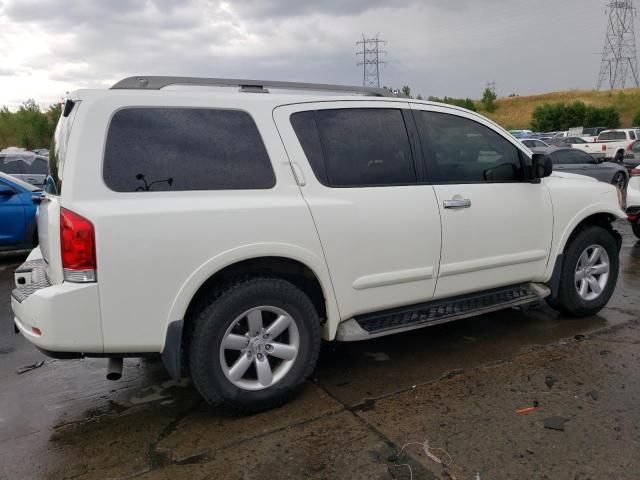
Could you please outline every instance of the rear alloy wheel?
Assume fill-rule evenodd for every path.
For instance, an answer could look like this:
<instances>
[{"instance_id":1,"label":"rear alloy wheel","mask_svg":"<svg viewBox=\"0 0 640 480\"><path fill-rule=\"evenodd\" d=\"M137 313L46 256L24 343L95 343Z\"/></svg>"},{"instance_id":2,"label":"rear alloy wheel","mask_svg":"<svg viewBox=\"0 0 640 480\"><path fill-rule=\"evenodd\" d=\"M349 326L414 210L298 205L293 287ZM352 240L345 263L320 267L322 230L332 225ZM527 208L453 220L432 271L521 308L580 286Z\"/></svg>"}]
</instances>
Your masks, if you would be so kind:
<instances>
[{"instance_id":1,"label":"rear alloy wheel","mask_svg":"<svg viewBox=\"0 0 640 480\"><path fill-rule=\"evenodd\" d=\"M212 405L223 405L237 410L255 412L275 407L283 403L294 394L314 369L319 353L321 338L321 325L316 309L307 295L294 284L279 278L260 277L236 281L213 292L210 301L191 319L185 344L185 350L193 383L206 401Z\"/></svg>"},{"instance_id":2,"label":"rear alloy wheel","mask_svg":"<svg viewBox=\"0 0 640 480\"><path fill-rule=\"evenodd\" d=\"M549 298L548 303L554 308L570 316L581 317L595 315L606 305L613 293L617 280L619 269L619 254L618 245L612 233L599 226L589 226L578 232L565 249L565 255L557 293L554 298Z\"/></svg>"},{"instance_id":3,"label":"rear alloy wheel","mask_svg":"<svg viewBox=\"0 0 640 480\"><path fill-rule=\"evenodd\" d=\"M626 177L623 172L619 172L614 175L614 176L611 183L621 192L625 191L627 185L627 181Z\"/></svg>"}]
</instances>

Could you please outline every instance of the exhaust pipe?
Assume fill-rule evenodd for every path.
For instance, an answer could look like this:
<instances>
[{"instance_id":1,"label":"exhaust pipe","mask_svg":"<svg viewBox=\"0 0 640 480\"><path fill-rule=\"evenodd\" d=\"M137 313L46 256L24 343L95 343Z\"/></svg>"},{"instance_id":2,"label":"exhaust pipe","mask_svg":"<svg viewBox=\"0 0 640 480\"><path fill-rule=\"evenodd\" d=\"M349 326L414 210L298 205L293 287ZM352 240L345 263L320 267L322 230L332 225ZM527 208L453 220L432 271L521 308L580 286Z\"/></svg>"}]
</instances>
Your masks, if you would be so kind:
<instances>
[{"instance_id":1,"label":"exhaust pipe","mask_svg":"<svg viewBox=\"0 0 640 480\"><path fill-rule=\"evenodd\" d=\"M115 381L120 379L122 375L123 363L123 358L116 358L112 357L108 359L107 371L106 378L109 380Z\"/></svg>"}]
</instances>

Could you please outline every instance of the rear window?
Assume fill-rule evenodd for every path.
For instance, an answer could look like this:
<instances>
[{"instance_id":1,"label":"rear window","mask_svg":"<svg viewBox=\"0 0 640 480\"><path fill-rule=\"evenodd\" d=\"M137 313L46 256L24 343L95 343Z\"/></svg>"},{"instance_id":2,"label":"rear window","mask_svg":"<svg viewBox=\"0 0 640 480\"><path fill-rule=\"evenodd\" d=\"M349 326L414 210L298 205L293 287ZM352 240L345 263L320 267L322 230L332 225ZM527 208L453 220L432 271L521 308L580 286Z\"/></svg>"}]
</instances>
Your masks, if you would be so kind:
<instances>
[{"instance_id":1,"label":"rear window","mask_svg":"<svg viewBox=\"0 0 640 480\"><path fill-rule=\"evenodd\" d=\"M600 141L623 140L627 140L626 135L624 131L612 131L610 132L604 132L600 134L597 140Z\"/></svg>"},{"instance_id":2,"label":"rear window","mask_svg":"<svg viewBox=\"0 0 640 480\"><path fill-rule=\"evenodd\" d=\"M211 190L266 189L275 186L275 176L266 149L251 115L241 111L197 108L168 108L129 108L118 111L111 120L107 138L103 167L103 179L109 188L118 192Z\"/></svg>"},{"instance_id":3,"label":"rear window","mask_svg":"<svg viewBox=\"0 0 640 480\"><path fill-rule=\"evenodd\" d=\"M49 152L49 166L48 171L49 175L45 182L44 191L51 194L58 195L62 192L62 182L67 149L72 126L75 118L78 111L80 102L76 101L66 100L64 107L63 112L58 122Z\"/></svg>"}]
</instances>

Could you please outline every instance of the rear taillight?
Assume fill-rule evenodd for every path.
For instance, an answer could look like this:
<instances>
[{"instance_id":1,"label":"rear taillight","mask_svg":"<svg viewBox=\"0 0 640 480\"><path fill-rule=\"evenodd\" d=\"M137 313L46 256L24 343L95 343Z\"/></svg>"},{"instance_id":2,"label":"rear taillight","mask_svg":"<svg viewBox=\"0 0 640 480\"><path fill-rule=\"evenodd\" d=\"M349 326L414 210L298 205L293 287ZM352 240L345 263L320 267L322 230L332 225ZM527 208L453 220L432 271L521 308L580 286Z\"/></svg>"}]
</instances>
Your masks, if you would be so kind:
<instances>
[{"instance_id":1,"label":"rear taillight","mask_svg":"<svg viewBox=\"0 0 640 480\"><path fill-rule=\"evenodd\" d=\"M61 250L62 265L64 274L64 280L71 282L83 283L96 281L96 266L95 243L95 236L93 224L85 218L69 210L61 208L60 213L60 228Z\"/></svg>"},{"instance_id":2,"label":"rear taillight","mask_svg":"<svg viewBox=\"0 0 640 480\"><path fill-rule=\"evenodd\" d=\"M601 151L604 152L606 152L606 145L602 145L601 147Z\"/></svg>"},{"instance_id":3,"label":"rear taillight","mask_svg":"<svg viewBox=\"0 0 640 480\"><path fill-rule=\"evenodd\" d=\"M640 168L635 168L630 171L630 176L632 177L636 177L640 176Z\"/></svg>"}]
</instances>

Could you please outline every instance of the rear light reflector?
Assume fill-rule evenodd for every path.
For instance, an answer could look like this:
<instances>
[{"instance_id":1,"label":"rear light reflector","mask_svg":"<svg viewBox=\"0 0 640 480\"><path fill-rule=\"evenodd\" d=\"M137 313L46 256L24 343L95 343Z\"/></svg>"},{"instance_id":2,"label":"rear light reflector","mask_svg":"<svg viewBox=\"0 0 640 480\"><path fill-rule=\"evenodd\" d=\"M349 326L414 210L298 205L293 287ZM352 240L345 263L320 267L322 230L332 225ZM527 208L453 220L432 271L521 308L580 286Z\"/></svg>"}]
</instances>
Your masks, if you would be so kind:
<instances>
[{"instance_id":1,"label":"rear light reflector","mask_svg":"<svg viewBox=\"0 0 640 480\"><path fill-rule=\"evenodd\" d=\"M633 177L640 176L640 168L635 168L630 171L630 176Z\"/></svg>"},{"instance_id":2,"label":"rear light reflector","mask_svg":"<svg viewBox=\"0 0 640 480\"><path fill-rule=\"evenodd\" d=\"M601 148L602 151L605 152L606 152L606 145L602 145Z\"/></svg>"},{"instance_id":3,"label":"rear light reflector","mask_svg":"<svg viewBox=\"0 0 640 480\"><path fill-rule=\"evenodd\" d=\"M31 329L33 334L40 336L41 336L42 332L41 331L38 327L32 327Z\"/></svg>"},{"instance_id":4,"label":"rear light reflector","mask_svg":"<svg viewBox=\"0 0 640 480\"><path fill-rule=\"evenodd\" d=\"M96 276L95 234L93 224L85 218L65 208L61 208L60 213L60 230L61 252L62 263L64 280L77 283L96 282Z\"/></svg>"}]
</instances>

